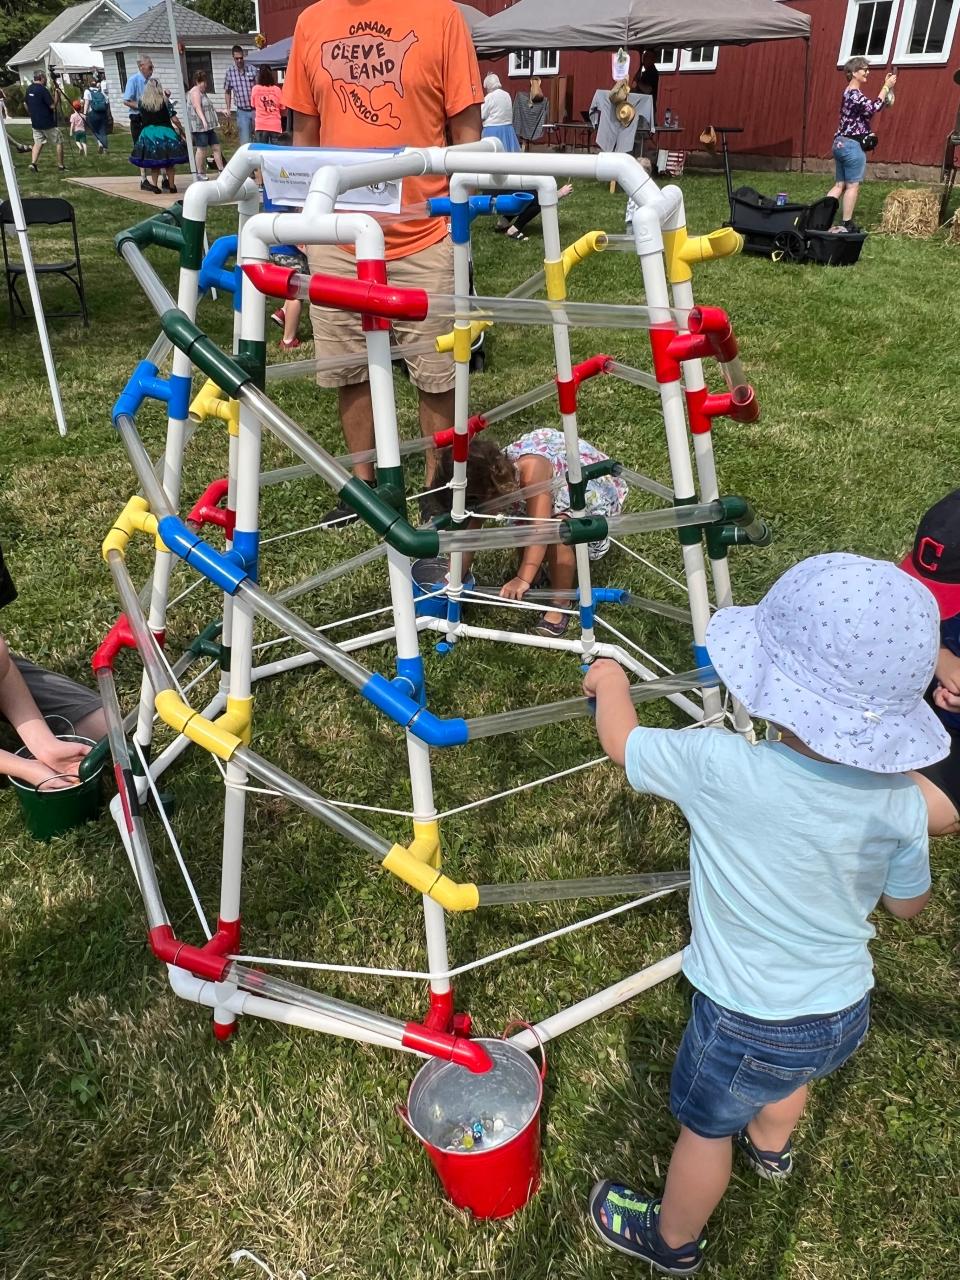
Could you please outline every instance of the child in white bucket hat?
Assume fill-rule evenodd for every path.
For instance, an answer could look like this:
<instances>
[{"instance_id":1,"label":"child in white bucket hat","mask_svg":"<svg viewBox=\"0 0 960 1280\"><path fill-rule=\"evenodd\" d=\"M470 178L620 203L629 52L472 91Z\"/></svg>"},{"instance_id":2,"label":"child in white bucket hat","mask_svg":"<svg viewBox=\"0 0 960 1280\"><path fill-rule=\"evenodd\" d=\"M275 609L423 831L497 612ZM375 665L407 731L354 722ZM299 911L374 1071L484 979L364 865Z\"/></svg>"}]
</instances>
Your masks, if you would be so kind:
<instances>
[{"instance_id":1,"label":"child in white bucket hat","mask_svg":"<svg viewBox=\"0 0 960 1280\"><path fill-rule=\"evenodd\" d=\"M926 805L918 787L903 773L941 759L949 747L947 734L923 699L938 654L938 616L932 595L893 565L838 552L807 559L785 573L756 607L721 609L711 620L706 639L713 665L731 693L752 713L782 730L780 741L749 742L735 733L702 730L683 732L638 727L625 672L611 660L595 662L585 678L584 691L596 699L600 743L636 790L673 800L690 824L691 937L682 970L697 990L671 1077L671 1110L681 1126L662 1197L642 1194L613 1179L597 1183L590 1196L590 1220L606 1243L671 1275L692 1275L704 1265L705 1225L729 1183L734 1142L756 1174L780 1182L792 1173L791 1134L803 1111L809 1081L834 1073L858 1047L868 1031L872 964L867 945L875 932L868 918L879 902L904 919L922 910L930 891Z\"/></svg>"}]
</instances>

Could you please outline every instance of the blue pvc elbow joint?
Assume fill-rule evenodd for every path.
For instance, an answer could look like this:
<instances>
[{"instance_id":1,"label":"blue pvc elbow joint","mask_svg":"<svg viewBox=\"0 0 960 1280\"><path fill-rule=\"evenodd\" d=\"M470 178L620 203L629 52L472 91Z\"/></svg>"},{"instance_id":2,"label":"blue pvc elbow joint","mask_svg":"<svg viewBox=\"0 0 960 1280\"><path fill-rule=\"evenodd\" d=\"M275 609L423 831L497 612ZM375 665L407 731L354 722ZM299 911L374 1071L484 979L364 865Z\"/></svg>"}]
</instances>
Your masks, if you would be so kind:
<instances>
[{"instance_id":1,"label":"blue pvc elbow joint","mask_svg":"<svg viewBox=\"0 0 960 1280\"><path fill-rule=\"evenodd\" d=\"M428 710L422 708L408 727L411 734L428 745L437 748L444 748L466 744L469 739L467 722L461 718L441 719Z\"/></svg>"},{"instance_id":2,"label":"blue pvc elbow joint","mask_svg":"<svg viewBox=\"0 0 960 1280\"><path fill-rule=\"evenodd\" d=\"M594 602L598 604L604 603L619 604L626 604L629 600L629 591L623 588L601 587L594 587L592 592Z\"/></svg>"},{"instance_id":3,"label":"blue pvc elbow joint","mask_svg":"<svg viewBox=\"0 0 960 1280\"><path fill-rule=\"evenodd\" d=\"M248 571L231 556L218 551L189 531L185 524L177 516L166 516L159 521L158 531L163 542L170 550L222 590L229 595L235 595L242 583L250 577Z\"/></svg>"}]
</instances>

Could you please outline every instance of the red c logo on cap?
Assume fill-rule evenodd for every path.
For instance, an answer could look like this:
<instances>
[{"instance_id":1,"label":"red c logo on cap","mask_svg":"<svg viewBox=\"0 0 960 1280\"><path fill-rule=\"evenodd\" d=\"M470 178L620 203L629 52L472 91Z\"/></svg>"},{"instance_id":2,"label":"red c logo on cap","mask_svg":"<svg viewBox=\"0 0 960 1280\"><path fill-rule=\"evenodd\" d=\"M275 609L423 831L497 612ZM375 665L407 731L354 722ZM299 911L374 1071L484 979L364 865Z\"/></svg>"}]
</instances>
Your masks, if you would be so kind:
<instances>
[{"instance_id":1,"label":"red c logo on cap","mask_svg":"<svg viewBox=\"0 0 960 1280\"><path fill-rule=\"evenodd\" d=\"M918 550L917 562L920 567L932 573L936 573L939 569L939 561L945 549L944 545L925 535L921 540ZM928 547L932 553L930 563L926 558Z\"/></svg>"}]
</instances>

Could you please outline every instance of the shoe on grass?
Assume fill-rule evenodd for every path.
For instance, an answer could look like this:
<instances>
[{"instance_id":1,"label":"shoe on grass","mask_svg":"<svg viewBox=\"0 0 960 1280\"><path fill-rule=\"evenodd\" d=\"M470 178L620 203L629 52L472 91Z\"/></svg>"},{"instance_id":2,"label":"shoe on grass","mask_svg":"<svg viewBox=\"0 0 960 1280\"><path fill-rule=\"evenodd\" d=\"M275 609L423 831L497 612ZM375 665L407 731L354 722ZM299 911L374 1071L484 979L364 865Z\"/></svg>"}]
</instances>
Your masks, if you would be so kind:
<instances>
[{"instance_id":1,"label":"shoe on grass","mask_svg":"<svg viewBox=\"0 0 960 1280\"><path fill-rule=\"evenodd\" d=\"M793 1172L792 1145L790 1140L780 1152L771 1152L758 1149L751 1140L745 1128L735 1135L735 1145L745 1161L760 1178L775 1182L782 1182L788 1179Z\"/></svg>"},{"instance_id":2,"label":"shoe on grass","mask_svg":"<svg viewBox=\"0 0 960 1280\"><path fill-rule=\"evenodd\" d=\"M31 172L38 174L39 172L38 166L34 163L31 163L28 167Z\"/></svg>"},{"instance_id":3,"label":"shoe on grass","mask_svg":"<svg viewBox=\"0 0 960 1280\"><path fill-rule=\"evenodd\" d=\"M296 336L289 339L281 338L278 345L283 350L288 351L297 349L301 347L301 340Z\"/></svg>"},{"instance_id":4,"label":"shoe on grass","mask_svg":"<svg viewBox=\"0 0 960 1280\"><path fill-rule=\"evenodd\" d=\"M696 1274L704 1266L705 1234L677 1249L672 1248L663 1241L660 1235L658 1218L662 1199L647 1197L611 1180L604 1180L595 1184L590 1195L589 1206L590 1219L595 1229L606 1244L622 1253L648 1263L657 1271L668 1275L687 1276Z\"/></svg>"}]
</instances>

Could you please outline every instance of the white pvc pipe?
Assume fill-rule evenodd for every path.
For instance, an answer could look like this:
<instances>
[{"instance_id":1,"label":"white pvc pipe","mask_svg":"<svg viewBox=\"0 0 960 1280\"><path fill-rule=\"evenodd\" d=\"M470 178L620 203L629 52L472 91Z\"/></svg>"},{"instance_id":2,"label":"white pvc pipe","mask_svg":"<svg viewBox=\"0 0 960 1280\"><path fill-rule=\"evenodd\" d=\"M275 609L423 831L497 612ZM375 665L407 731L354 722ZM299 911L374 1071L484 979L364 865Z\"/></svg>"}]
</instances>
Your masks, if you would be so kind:
<instances>
[{"instance_id":1,"label":"white pvc pipe","mask_svg":"<svg viewBox=\"0 0 960 1280\"><path fill-rule=\"evenodd\" d=\"M28 286L56 419L60 436L66 437L67 427L56 370L30 244L11 150L4 117L0 114L0 157L8 198L11 208Z\"/></svg>"},{"instance_id":2,"label":"white pvc pipe","mask_svg":"<svg viewBox=\"0 0 960 1280\"><path fill-rule=\"evenodd\" d=\"M528 1051L536 1049L538 1041L548 1041L587 1022L657 984L681 972L683 952L680 951L595 994L564 1009L536 1024L533 1031L527 1029L510 1038L510 1042Z\"/></svg>"}]
</instances>

